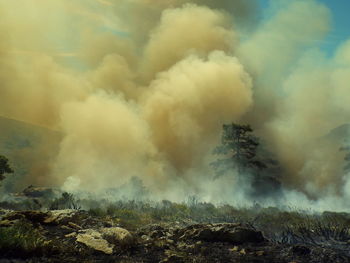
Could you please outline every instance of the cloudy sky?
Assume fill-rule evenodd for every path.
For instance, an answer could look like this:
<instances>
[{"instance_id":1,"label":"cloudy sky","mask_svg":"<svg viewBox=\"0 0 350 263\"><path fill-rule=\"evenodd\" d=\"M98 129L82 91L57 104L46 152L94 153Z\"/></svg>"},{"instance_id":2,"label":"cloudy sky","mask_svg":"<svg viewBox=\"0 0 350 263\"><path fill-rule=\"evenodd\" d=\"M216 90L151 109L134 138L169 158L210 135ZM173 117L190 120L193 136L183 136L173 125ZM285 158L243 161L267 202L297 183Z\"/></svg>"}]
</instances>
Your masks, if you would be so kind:
<instances>
[{"instance_id":1,"label":"cloudy sky","mask_svg":"<svg viewBox=\"0 0 350 263\"><path fill-rule=\"evenodd\" d=\"M329 0L318 0L327 6L330 10L332 14L332 23L331 30L321 45L322 50L327 50L328 54L332 54L339 44L346 40L350 38L350 20L349 16L350 6L350 2L347 0L339 0L335 1ZM275 2L280 2L279 8L283 8L291 1L285 0L278 1L270 0L257 0L262 10L262 17L268 18L271 14L271 7L277 3ZM310 14L310 19L312 19L312 14Z\"/></svg>"}]
</instances>

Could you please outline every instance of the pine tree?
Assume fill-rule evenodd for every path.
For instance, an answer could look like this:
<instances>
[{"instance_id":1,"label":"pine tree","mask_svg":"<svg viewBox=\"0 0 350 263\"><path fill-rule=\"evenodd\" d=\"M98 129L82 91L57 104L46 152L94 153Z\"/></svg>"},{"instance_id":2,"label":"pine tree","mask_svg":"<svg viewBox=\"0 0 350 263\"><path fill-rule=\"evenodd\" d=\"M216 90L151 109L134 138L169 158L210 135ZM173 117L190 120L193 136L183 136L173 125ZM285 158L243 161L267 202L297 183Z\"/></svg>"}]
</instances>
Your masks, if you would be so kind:
<instances>
[{"instance_id":1,"label":"pine tree","mask_svg":"<svg viewBox=\"0 0 350 263\"><path fill-rule=\"evenodd\" d=\"M344 151L345 153L344 159L345 163L344 167L343 168L344 172L346 173L350 172L350 149L349 142L347 141L345 142L346 146L341 147L340 150L340 151Z\"/></svg>"},{"instance_id":2,"label":"pine tree","mask_svg":"<svg viewBox=\"0 0 350 263\"><path fill-rule=\"evenodd\" d=\"M226 171L236 168L239 174L241 174L255 170L260 170L266 168L266 165L262 162L258 160L257 155L257 150L259 145L259 141L257 137L252 135L253 129L248 125L240 125L234 123L230 124L223 124L223 131L221 141L221 145L217 146L214 150L214 154L224 156L224 158L219 159L211 163L214 168L216 173L216 177L222 176Z\"/></svg>"},{"instance_id":3,"label":"pine tree","mask_svg":"<svg viewBox=\"0 0 350 263\"><path fill-rule=\"evenodd\" d=\"M4 178L5 180L5 174L9 174L14 172L10 166L9 167L8 159L4 156L0 155L0 180L1 182Z\"/></svg>"}]
</instances>

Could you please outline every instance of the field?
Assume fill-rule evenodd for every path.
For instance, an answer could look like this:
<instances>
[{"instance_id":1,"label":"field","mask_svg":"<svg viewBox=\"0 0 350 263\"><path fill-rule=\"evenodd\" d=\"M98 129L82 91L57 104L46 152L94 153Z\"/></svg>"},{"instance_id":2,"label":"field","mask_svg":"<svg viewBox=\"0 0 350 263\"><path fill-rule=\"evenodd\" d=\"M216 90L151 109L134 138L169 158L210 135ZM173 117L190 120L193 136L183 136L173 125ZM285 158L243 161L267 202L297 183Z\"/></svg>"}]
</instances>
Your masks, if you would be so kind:
<instances>
[{"instance_id":1,"label":"field","mask_svg":"<svg viewBox=\"0 0 350 263\"><path fill-rule=\"evenodd\" d=\"M194 197L183 203L176 203L165 200L158 202L127 200L111 201L107 200L79 199L68 193L63 193L55 198L24 198L16 202L2 202L0 213L0 248L1 262L74 262L78 260L82 262L287 262L350 262L350 214L329 212L315 213L310 211L284 210L256 205L248 208L238 208L228 205L216 205L200 202Z\"/></svg>"}]
</instances>

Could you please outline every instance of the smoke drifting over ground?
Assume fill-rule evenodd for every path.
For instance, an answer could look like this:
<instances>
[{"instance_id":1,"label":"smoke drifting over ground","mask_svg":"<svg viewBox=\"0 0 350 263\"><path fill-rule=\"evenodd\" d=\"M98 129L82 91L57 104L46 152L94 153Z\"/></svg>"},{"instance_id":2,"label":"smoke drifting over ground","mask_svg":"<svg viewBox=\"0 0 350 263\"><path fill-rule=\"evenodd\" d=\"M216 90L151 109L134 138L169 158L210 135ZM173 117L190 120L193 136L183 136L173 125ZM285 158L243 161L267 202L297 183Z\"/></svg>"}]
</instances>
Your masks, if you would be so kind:
<instances>
[{"instance_id":1,"label":"smoke drifting over ground","mask_svg":"<svg viewBox=\"0 0 350 263\"><path fill-rule=\"evenodd\" d=\"M42 184L53 182L70 190L98 190L122 185L133 176L138 176L160 198L181 199L185 195L197 194L209 201L225 201L247 202L244 187L235 185L235 178L225 178L213 182L210 164L212 149L219 143L222 123L235 122L250 123L275 154L283 169L282 181L286 203L301 199L307 207L310 203L306 196L315 200L322 209L331 209L327 204L337 200L341 209L350 195L349 181L342 170L341 138L325 138L330 131L349 122L350 42L344 43L330 59L317 48L331 27L331 15L328 9L316 1L291 1L281 6L272 6L274 16L259 22L257 4L253 1L120 0L76 0L1 1L0 30L1 34L0 49L0 115L57 130L63 134L58 154L50 171L45 175Z\"/></svg>"}]
</instances>

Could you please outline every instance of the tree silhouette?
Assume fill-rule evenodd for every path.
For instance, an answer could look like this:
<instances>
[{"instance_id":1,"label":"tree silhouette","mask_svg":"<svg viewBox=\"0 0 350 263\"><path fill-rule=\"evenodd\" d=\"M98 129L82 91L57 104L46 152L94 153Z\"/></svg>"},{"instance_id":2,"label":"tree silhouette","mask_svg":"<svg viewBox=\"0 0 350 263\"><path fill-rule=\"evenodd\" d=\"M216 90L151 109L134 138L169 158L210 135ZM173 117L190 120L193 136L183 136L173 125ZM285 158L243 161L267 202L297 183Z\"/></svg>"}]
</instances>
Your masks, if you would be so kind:
<instances>
[{"instance_id":1,"label":"tree silhouette","mask_svg":"<svg viewBox=\"0 0 350 263\"><path fill-rule=\"evenodd\" d=\"M340 151L344 151L345 153L344 159L345 163L344 167L343 168L344 172L346 173L350 172L350 149L349 142L347 141L345 142L346 146L341 147L340 150Z\"/></svg>"},{"instance_id":2,"label":"tree silhouette","mask_svg":"<svg viewBox=\"0 0 350 263\"><path fill-rule=\"evenodd\" d=\"M5 174L9 174L14 172L10 166L9 167L8 159L4 156L0 155L0 180L1 182L4 178L5 180Z\"/></svg>"},{"instance_id":3,"label":"tree silhouette","mask_svg":"<svg viewBox=\"0 0 350 263\"><path fill-rule=\"evenodd\" d=\"M241 179L249 177L248 181L252 187L250 195L257 197L267 196L271 196L278 193L281 188L281 184L278 178L279 178L282 172L281 168L273 156L268 150L261 146L257 137L253 135L253 129L248 125L239 125L234 123L230 124L224 124L222 133L221 144L214 149L214 154L223 156L210 164L215 169L215 179L229 172L236 170L239 176L238 179Z\"/></svg>"},{"instance_id":4,"label":"tree silhouette","mask_svg":"<svg viewBox=\"0 0 350 263\"><path fill-rule=\"evenodd\" d=\"M214 150L214 154L224 156L224 157L217 160L211 163L216 173L216 177L222 176L227 171L236 168L239 174L242 174L248 172L252 172L252 170L260 170L266 168L266 165L257 158L257 150L259 145L259 141L257 137L251 134L253 131L250 125L240 125L234 123L230 124L223 124L223 131L221 141L221 145L217 146Z\"/></svg>"}]
</instances>

